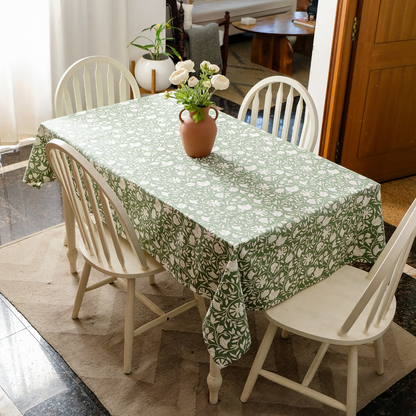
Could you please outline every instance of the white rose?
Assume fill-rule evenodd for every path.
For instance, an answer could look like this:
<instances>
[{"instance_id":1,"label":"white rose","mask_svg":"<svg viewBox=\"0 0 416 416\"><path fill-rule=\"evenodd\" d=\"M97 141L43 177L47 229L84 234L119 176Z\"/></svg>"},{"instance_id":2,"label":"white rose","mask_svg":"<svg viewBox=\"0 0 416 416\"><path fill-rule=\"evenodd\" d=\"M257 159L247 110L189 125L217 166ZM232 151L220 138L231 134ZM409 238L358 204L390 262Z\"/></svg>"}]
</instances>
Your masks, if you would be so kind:
<instances>
[{"instance_id":1,"label":"white rose","mask_svg":"<svg viewBox=\"0 0 416 416\"><path fill-rule=\"evenodd\" d=\"M189 76L189 72L185 69L179 69L171 74L169 81L174 85L178 85L187 80Z\"/></svg>"},{"instance_id":2,"label":"white rose","mask_svg":"<svg viewBox=\"0 0 416 416\"><path fill-rule=\"evenodd\" d=\"M211 87L211 85L210 81L204 81L203 83L204 87L209 88Z\"/></svg>"},{"instance_id":3,"label":"white rose","mask_svg":"<svg viewBox=\"0 0 416 416\"><path fill-rule=\"evenodd\" d=\"M214 75L211 80L211 83L213 87L217 90L224 90L228 88L229 86L230 81L225 76L221 75Z\"/></svg>"},{"instance_id":4,"label":"white rose","mask_svg":"<svg viewBox=\"0 0 416 416\"><path fill-rule=\"evenodd\" d=\"M203 69L209 69L210 64L211 65L209 61L203 61L202 63L201 61L200 68Z\"/></svg>"},{"instance_id":5,"label":"white rose","mask_svg":"<svg viewBox=\"0 0 416 416\"><path fill-rule=\"evenodd\" d=\"M209 68L212 72L213 70L215 74L216 73L220 71L220 68L216 65L215 64L211 64L210 66L209 64Z\"/></svg>"},{"instance_id":6,"label":"white rose","mask_svg":"<svg viewBox=\"0 0 416 416\"><path fill-rule=\"evenodd\" d=\"M198 84L198 80L195 76L191 76L193 77L189 78L188 83L189 87L194 87Z\"/></svg>"},{"instance_id":7,"label":"white rose","mask_svg":"<svg viewBox=\"0 0 416 416\"><path fill-rule=\"evenodd\" d=\"M185 69L189 72L195 72L194 67L194 62L190 60L185 60L187 61L180 61L176 64L175 68L176 70Z\"/></svg>"}]
</instances>

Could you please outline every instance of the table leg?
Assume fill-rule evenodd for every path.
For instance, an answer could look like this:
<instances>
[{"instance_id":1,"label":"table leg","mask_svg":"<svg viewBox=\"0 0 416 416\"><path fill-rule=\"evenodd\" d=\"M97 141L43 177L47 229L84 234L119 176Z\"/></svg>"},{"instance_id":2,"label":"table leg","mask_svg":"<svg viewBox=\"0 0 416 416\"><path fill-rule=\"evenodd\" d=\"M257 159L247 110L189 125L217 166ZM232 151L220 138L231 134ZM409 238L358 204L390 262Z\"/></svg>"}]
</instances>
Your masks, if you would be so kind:
<instances>
[{"instance_id":1,"label":"table leg","mask_svg":"<svg viewBox=\"0 0 416 416\"><path fill-rule=\"evenodd\" d=\"M65 221L66 234L65 238L64 243L67 247L67 257L69 261L70 266L70 270L73 274L77 272L76 263L78 255L78 252L76 248L75 227L75 220L73 212L66 194L62 189L62 196Z\"/></svg>"},{"instance_id":2,"label":"table leg","mask_svg":"<svg viewBox=\"0 0 416 416\"><path fill-rule=\"evenodd\" d=\"M251 57L252 62L266 67L282 73L286 75L292 75L293 49L288 39L282 35L275 35L256 33L253 38L252 42Z\"/></svg>"},{"instance_id":3,"label":"table leg","mask_svg":"<svg viewBox=\"0 0 416 416\"><path fill-rule=\"evenodd\" d=\"M298 36L294 45L294 51L297 53L304 54L302 55L310 56L312 55L313 43L313 35L311 36Z\"/></svg>"},{"instance_id":4,"label":"table leg","mask_svg":"<svg viewBox=\"0 0 416 416\"><path fill-rule=\"evenodd\" d=\"M209 400L211 404L217 404L218 400L218 396L219 390L222 384L222 380L221 371L217 364L216 364L210 355L210 372L207 378L207 382L209 389Z\"/></svg>"}]
</instances>

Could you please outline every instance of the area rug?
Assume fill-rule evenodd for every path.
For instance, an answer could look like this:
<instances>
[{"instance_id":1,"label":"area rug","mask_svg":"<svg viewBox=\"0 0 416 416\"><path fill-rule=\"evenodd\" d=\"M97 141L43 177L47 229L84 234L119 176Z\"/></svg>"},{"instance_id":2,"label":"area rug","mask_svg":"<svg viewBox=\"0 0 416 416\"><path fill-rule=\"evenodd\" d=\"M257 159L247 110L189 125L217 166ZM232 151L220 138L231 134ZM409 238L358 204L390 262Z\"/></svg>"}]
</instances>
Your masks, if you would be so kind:
<instances>
[{"instance_id":1,"label":"area rug","mask_svg":"<svg viewBox=\"0 0 416 416\"><path fill-rule=\"evenodd\" d=\"M60 225L0 247L0 291L29 321L63 358L93 392L112 415L190 416L195 415L259 416L276 415L301 416L334 415L344 414L259 377L248 403L241 403L239 398L257 349L266 329L267 323L262 312L249 312L249 323L252 336L252 346L244 357L222 371L223 379L219 404L209 405L206 380L209 370L208 355L201 334L201 322L196 308L136 338L134 343L133 372L128 376L123 373L123 338L124 292L117 284L107 285L99 290L87 293L78 320L71 320L71 312L79 277L70 273L63 244L64 226ZM385 336L385 374L379 377L374 370L374 356L371 346L362 346L359 351L359 372L358 405L360 409L416 367L416 338L394 323ZM268 369L276 369L290 377L297 379L305 374L307 367L318 347L317 343L291 335L286 341L277 336L265 364ZM346 350L335 347L329 350L313 383L314 387L343 401L345 397L345 378ZM150 286L146 278L137 285L155 302L167 309L192 297L190 291L173 280L166 272L157 276L157 285ZM137 304L136 324L141 324L151 317L149 311ZM78 270L82 269L82 260L78 258ZM93 272L93 279L99 278L99 273Z\"/></svg>"},{"instance_id":2,"label":"area rug","mask_svg":"<svg viewBox=\"0 0 416 416\"><path fill-rule=\"evenodd\" d=\"M215 95L229 100L240 105L250 88L260 81L269 76L282 75L281 73L253 63L251 61L251 40L240 41L229 45L229 50L227 72L227 76L230 80L230 85L228 89L221 91L216 91ZM293 71L290 77L297 80L307 88L309 78L310 62L311 58L307 56L296 53L294 53L293 64Z\"/></svg>"}]
</instances>

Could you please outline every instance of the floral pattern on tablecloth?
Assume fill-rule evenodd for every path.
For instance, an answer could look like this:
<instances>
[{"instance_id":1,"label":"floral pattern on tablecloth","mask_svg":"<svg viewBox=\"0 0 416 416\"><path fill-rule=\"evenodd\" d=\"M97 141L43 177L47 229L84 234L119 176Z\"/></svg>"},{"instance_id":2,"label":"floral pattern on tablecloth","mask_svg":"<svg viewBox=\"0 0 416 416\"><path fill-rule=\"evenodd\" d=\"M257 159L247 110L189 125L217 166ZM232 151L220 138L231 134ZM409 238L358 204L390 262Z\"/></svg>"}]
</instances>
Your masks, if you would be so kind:
<instances>
[{"instance_id":1,"label":"floral pattern on tablecloth","mask_svg":"<svg viewBox=\"0 0 416 416\"><path fill-rule=\"evenodd\" d=\"M342 266L352 261L373 262L384 247L384 228L381 211L380 186L374 182L314 154L297 148L249 125L221 113L217 121L218 133L212 155L201 159L189 158L183 150L179 134L179 108L174 100L165 100L161 94L75 114L46 122L40 126L23 181L37 187L54 178L46 159L44 147L53 137L66 141L91 160L121 200L132 220L144 249L156 257L178 281L212 301L203 325L203 333L207 348L219 366L223 368L241 357L251 345L246 309L259 310L269 308L328 276Z\"/></svg>"}]
</instances>

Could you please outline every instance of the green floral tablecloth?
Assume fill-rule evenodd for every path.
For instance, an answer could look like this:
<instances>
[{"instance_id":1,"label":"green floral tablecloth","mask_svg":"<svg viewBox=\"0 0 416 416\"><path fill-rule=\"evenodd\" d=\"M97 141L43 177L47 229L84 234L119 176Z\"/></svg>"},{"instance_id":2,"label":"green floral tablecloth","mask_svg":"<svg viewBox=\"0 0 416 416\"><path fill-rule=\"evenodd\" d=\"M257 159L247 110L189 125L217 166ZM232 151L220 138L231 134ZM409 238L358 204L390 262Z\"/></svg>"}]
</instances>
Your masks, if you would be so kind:
<instances>
[{"instance_id":1,"label":"green floral tablecloth","mask_svg":"<svg viewBox=\"0 0 416 416\"><path fill-rule=\"evenodd\" d=\"M180 140L178 115L180 108L174 100L165 100L162 95L155 95L124 103L79 113L45 122L40 127L23 181L37 187L55 178L45 157L44 147L52 138L59 138L71 144L92 162L116 192L131 218L144 248L161 262L178 281L212 301L203 325L203 334L208 350L220 367L225 367L242 356L251 345L246 309L257 310L268 308L325 278L342 266L352 261L373 262L385 245L379 184L306 151L297 148L249 125L221 113L217 121L218 133L213 153L206 158L192 159L185 154Z\"/></svg>"}]
</instances>

